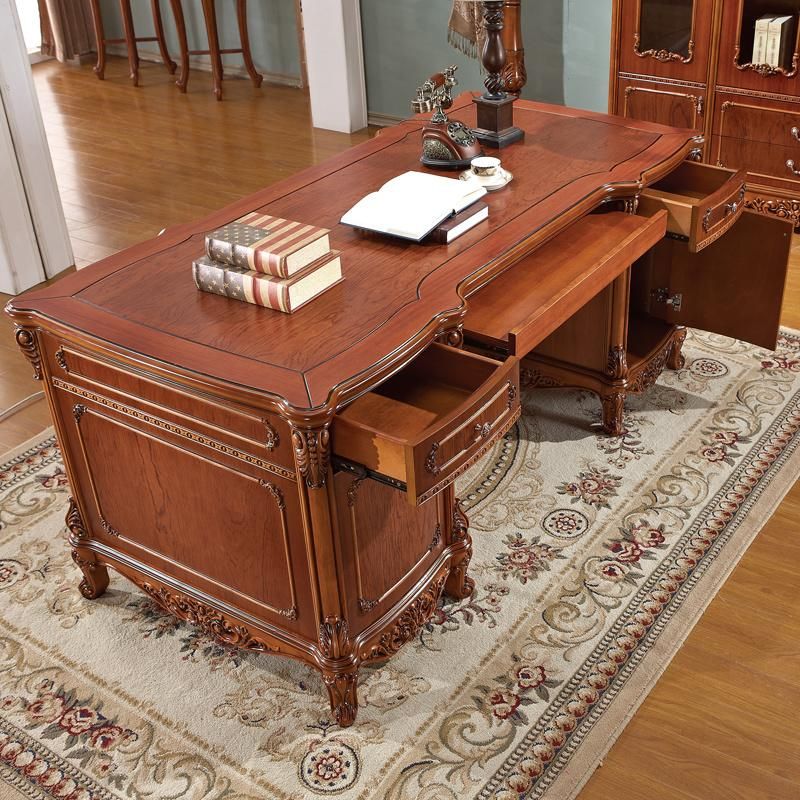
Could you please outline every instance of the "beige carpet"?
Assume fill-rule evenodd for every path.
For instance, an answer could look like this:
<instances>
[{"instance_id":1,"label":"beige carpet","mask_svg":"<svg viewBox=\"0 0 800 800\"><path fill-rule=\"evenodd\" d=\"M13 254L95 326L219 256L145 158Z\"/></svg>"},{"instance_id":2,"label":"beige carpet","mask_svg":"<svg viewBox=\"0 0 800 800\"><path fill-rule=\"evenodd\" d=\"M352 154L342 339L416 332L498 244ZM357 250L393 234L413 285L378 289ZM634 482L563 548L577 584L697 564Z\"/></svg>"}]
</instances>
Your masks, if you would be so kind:
<instances>
[{"instance_id":1,"label":"beige carpet","mask_svg":"<svg viewBox=\"0 0 800 800\"><path fill-rule=\"evenodd\" d=\"M731 340L694 332L686 343L687 368L663 375L655 389L629 403L626 436L615 440L598 433L599 407L594 396L575 392L531 392L524 396L525 415L514 430L460 483L476 546L472 572L477 587L472 599L443 605L419 637L385 666L362 671L359 720L344 731L332 724L321 680L311 669L275 657L246 655L217 646L203 634L162 614L130 584L113 574L110 592L95 603L82 599L63 535L68 488L53 438L34 442L0 469L0 798L252 800L321 797L427 800L569 798L576 795L773 509L800 473L800 334L786 332L776 355Z\"/></svg>"}]
</instances>

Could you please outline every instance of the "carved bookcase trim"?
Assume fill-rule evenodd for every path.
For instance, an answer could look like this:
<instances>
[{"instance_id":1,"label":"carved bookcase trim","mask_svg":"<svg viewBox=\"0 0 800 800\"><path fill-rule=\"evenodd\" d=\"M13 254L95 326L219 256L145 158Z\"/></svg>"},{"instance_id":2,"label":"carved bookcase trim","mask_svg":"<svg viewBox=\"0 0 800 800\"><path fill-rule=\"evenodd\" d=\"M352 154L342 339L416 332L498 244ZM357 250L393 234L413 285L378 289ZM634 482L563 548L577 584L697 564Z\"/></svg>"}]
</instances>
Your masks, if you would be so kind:
<instances>
[{"instance_id":1,"label":"carved bookcase trim","mask_svg":"<svg viewBox=\"0 0 800 800\"><path fill-rule=\"evenodd\" d=\"M785 198L766 198L758 196L745 199L745 207L762 214L775 216L782 219L786 219L792 222L796 229L800 228L800 200Z\"/></svg>"}]
</instances>

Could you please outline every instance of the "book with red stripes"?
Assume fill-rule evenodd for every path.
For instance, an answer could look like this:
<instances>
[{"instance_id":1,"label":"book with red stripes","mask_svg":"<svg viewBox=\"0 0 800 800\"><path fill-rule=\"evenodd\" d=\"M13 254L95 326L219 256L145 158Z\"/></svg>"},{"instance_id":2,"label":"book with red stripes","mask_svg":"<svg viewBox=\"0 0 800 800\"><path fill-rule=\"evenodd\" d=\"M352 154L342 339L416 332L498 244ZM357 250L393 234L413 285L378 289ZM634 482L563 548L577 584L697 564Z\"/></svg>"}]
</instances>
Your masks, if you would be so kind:
<instances>
[{"instance_id":1,"label":"book with red stripes","mask_svg":"<svg viewBox=\"0 0 800 800\"><path fill-rule=\"evenodd\" d=\"M198 289L207 292L287 313L292 313L342 280L340 251L332 251L289 278L283 279L235 266L216 262L205 256L193 262L193 278Z\"/></svg>"},{"instance_id":2,"label":"book with red stripes","mask_svg":"<svg viewBox=\"0 0 800 800\"><path fill-rule=\"evenodd\" d=\"M206 255L213 261L282 278L288 278L328 253L330 249L329 229L274 217L258 212L253 212L205 235Z\"/></svg>"}]
</instances>

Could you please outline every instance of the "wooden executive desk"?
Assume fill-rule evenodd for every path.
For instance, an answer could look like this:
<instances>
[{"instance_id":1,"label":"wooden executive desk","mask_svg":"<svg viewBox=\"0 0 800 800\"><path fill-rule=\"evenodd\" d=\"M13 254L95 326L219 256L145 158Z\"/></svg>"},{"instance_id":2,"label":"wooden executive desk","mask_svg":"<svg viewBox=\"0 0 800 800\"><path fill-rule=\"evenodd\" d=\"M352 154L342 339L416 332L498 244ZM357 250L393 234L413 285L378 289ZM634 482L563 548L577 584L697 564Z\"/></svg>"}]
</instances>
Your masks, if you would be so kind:
<instances>
[{"instance_id":1,"label":"wooden executive desk","mask_svg":"<svg viewBox=\"0 0 800 800\"><path fill-rule=\"evenodd\" d=\"M505 190L489 197L490 219L449 246L417 245L360 234L336 223L346 209L392 176L418 166L420 121L411 119L370 141L200 221L175 229L9 304L19 344L46 390L74 496L67 517L74 560L83 571L82 594L95 599L108 587L108 566L126 575L165 608L234 646L298 658L321 670L338 723L349 726L357 713L356 684L360 664L387 658L412 638L432 613L443 591L460 598L471 593L469 524L453 494L453 481L514 423L520 412L520 358L567 325L568 346L531 356L579 384L595 375L580 362L585 350L571 342L581 326L600 324L585 352L617 353L602 378L619 395L627 389L627 348L652 369L664 367L657 350L667 336L673 361L679 359L680 319L662 319L661 333L642 342L626 338L632 262L657 248L676 209L634 214L641 189L676 173L697 143L692 132L546 105L518 103L517 118L527 139L502 153L516 180ZM332 245L343 252L345 281L291 317L196 291L190 262L203 251L203 233L256 208L332 228ZM739 217L737 177L719 173L689 174L685 204L699 203L715 234ZM672 250L640 268L646 280L671 269ZM461 96L452 113L472 123L470 97ZM780 272L780 245L768 245L777 254L767 272ZM770 241L783 239L784 226L774 219L773 224ZM462 348L464 332L484 353ZM619 210L587 216L602 205Z\"/></svg>"}]
</instances>

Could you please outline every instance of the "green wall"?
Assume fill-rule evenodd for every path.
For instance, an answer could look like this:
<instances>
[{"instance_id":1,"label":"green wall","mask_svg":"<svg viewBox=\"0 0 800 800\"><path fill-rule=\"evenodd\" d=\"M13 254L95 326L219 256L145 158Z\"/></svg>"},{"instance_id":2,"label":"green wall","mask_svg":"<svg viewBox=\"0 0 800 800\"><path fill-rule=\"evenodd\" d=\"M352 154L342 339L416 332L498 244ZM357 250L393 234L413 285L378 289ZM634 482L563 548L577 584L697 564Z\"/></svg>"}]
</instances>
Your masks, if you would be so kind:
<instances>
[{"instance_id":1,"label":"green wall","mask_svg":"<svg viewBox=\"0 0 800 800\"><path fill-rule=\"evenodd\" d=\"M459 90L481 88L482 80L477 62L465 57L446 42L451 0L361 0L361 7L368 105L370 113L401 117L408 116L415 88L432 73L451 63L458 64ZM523 30L528 78L523 97L602 111L607 107L611 12L611 0L523 0Z\"/></svg>"},{"instance_id":2,"label":"green wall","mask_svg":"<svg viewBox=\"0 0 800 800\"><path fill-rule=\"evenodd\" d=\"M296 28L294 0L248 0L248 27L253 59L259 71L300 78L300 66ZM190 50L207 48L207 39L200 0L182 0ZM217 18L221 48L238 48L239 42L234 0L217 0ZM119 38L124 35L118 0L100 0L106 38ZM138 0L132 3L136 36L153 36L154 32L150 3ZM169 2L161 0L162 12L170 54L175 62L179 61L178 43ZM241 55L228 55L222 57L225 64L243 66ZM157 51L157 43L141 43L138 48Z\"/></svg>"}]
</instances>

